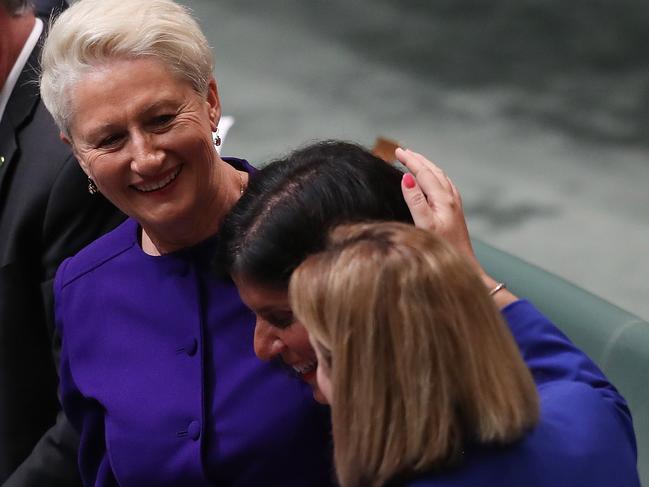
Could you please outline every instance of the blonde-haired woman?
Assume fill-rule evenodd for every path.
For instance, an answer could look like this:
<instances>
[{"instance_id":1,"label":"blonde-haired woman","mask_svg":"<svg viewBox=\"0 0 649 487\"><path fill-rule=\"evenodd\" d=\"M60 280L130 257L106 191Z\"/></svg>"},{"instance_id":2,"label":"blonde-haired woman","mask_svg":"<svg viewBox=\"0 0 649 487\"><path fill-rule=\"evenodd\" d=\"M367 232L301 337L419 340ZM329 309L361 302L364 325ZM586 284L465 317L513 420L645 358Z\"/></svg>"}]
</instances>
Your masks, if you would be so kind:
<instances>
[{"instance_id":1,"label":"blonde-haired woman","mask_svg":"<svg viewBox=\"0 0 649 487\"><path fill-rule=\"evenodd\" d=\"M289 289L290 303L297 320L307 328L318 358L317 380L322 392L332 406L335 468L342 487L397 485L418 486L496 485L501 486L634 486L639 485L633 448L620 425L614 406L594 387L570 380L550 382L537 388L513 338L474 267L447 244L429 232L400 223L342 225L333 231L325 250L306 259L292 275Z\"/></svg>"}]
</instances>

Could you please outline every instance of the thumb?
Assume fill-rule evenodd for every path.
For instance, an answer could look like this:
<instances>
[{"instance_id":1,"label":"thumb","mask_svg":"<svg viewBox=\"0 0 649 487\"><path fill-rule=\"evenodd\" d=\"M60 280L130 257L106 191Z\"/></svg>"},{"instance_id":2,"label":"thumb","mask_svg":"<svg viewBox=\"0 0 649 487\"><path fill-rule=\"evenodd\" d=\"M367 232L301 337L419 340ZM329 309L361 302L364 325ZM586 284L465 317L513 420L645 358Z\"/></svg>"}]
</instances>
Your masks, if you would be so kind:
<instances>
[{"instance_id":1,"label":"thumb","mask_svg":"<svg viewBox=\"0 0 649 487\"><path fill-rule=\"evenodd\" d=\"M428 229L432 222L432 210L429 205L425 195L421 189L413 175L409 173L405 173L402 178L401 187L403 196L413 218L415 225L420 228Z\"/></svg>"}]
</instances>

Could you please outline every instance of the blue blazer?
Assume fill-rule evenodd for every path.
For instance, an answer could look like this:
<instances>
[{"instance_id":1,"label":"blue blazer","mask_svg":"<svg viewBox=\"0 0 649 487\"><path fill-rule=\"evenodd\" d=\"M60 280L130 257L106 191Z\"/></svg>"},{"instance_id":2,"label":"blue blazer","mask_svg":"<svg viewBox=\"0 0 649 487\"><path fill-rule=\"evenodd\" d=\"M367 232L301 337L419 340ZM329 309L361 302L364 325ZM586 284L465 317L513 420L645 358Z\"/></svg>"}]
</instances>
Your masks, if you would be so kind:
<instances>
[{"instance_id":1,"label":"blue blazer","mask_svg":"<svg viewBox=\"0 0 649 487\"><path fill-rule=\"evenodd\" d=\"M571 343L567 337L526 301L518 301L505 308L503 313L538 386L541 408L540 421L536 428L520 441L507 447L491 446L475 446L467 448L460 464L454 469L440 473L432 472L400 485L411 487L497 486L502 487L524 486L529 487L636 487L640 485L636 463L636 446L631 417L625 401L592 361Z\"/></svg>"}]
</instances>

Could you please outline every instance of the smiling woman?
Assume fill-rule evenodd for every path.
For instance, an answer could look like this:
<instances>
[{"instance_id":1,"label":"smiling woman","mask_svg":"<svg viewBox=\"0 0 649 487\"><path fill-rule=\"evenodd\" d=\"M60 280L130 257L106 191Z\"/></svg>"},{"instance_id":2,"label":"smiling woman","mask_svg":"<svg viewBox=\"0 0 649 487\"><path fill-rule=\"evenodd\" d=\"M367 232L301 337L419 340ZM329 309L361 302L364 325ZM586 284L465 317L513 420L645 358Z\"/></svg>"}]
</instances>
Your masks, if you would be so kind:
<instances>
[{"instance_id":1,"label":"smiling woman","mask_svg":"<svg viewBox=\"0 0 649 487\"><path fill-rule=\"evenodd\" d=\"M91 72L75 83L69 134L63 138L71 145L86 174L94 180L99 190L124 212L138 221L143 227L143 248L150 253L172 251L202 240L213 233L227 210L239 196L240 182L236 179L225 188L219 188L219 198L215 198L216 191L227 172L233 172L227 164L216 164L211 132L216 131L220 108L215 81L210 80L206 97L197 93L188 81L179 78L157 59L143 58L112 61Z\"/></svg>"},{"instance_id":2,"label":"smiling woman","mask_svg":"<svg viewBox=\"0 0 649 487\"><path fill-rule=\"evenodd\" d=\"M254 351L258 358L268 361L279 358L286 366L290 367L299 378L311 386L315 400L325 403L325 397L321 394L316 381L316 369L317 363L315 353L309 342L308 334L302 326L292 326L295 320L289 303L287 291L281 288L259 285L241 276L234 278L241 297L248 307L256 313L256 321L254 335Z\"/></svg>"},{"instance_id":3,"label":"smiling woman","mask_svg":"<svg viewBox=\"0 0 649 487\"><path fill-rule=\"evenodd\" d=\"M345 143L325 142L292 153L285 158L272 162L259 171L246 192L224 222L220 240L221 264L232 274L242 299L257 315L254 337L255 354L263 360L279 359L296 372L298 376L312 387L314 396L319 402L324 399L317 386L315 353L310 345L304 328L294 320L288 300L288 283L292 272L308 254L323 245L327 227L341 220L394 219L411 222L412 218L400 189L401 172L357 146Z\"/></svg>"},{"instance_id":4,"label":"smiling woman","mask_svg":"<svg viewBox=\"0 0 649 487\"><path fill-rule=\"evenodd\" d=\"M97 190L130 217L122 226L61 264L55 281L56 325L62 336L61 369L61 394L64 410L80 433L79 465L85 486L237 485L242 487L266 485L326 487L332 485L327 412L312 400L309 387L274 364L258 362L252 349L254 318L241 301L232 281L207 272L223 218L243 192L252 168L245 160L220 157L212 141L222 113L216 83L212 75L213 57L199 26L186 9L169 0L79 0L54 23L43 52L42 95L60 128L62 139L71 146L93 189Z\"/></svg>"}]
</instances>

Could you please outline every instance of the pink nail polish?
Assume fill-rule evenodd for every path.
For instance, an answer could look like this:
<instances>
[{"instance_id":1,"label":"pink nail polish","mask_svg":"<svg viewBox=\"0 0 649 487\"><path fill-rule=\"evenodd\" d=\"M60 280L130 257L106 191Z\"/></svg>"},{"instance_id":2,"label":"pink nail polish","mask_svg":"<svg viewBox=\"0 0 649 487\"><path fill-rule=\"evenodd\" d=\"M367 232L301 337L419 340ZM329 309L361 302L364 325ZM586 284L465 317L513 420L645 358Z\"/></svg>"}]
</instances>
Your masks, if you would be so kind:
<instances>
[{"instance_id":1,"label":"pink nail polish","mask_svg":"<svg viewBox=\"0 0 649 487\"><path fill-rule=\"evenodd\" d=\"M407 189L411 189L415 187L416 183L414 178L411 173L408 173L404 174L403 179L404 184Z\"/></svg>"}]
</instances>

